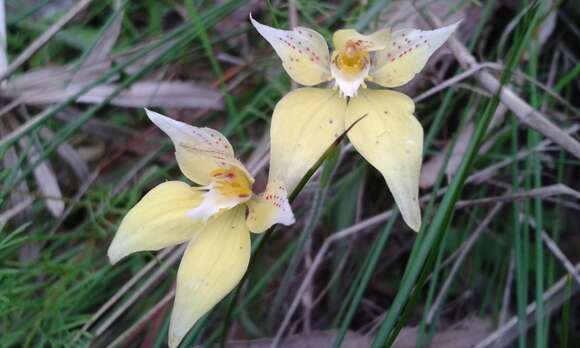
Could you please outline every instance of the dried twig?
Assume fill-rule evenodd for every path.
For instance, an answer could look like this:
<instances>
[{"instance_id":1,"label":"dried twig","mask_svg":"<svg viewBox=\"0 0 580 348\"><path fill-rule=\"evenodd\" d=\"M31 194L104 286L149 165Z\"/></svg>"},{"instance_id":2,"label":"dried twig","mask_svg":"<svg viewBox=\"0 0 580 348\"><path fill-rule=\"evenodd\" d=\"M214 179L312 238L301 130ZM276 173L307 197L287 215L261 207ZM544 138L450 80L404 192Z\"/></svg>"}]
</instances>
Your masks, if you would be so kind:
<instances>
[{"instance_id":1,"label":"dried twig","mask_svg":"<svg viewBox=\"0 0 580 348\"><path fill-rule=\"evenodd\" d=\"M152 308L135 323L128 329L123 332L124 333L120 335L112 342L105 348L111 348L119 346L129 337L139 329L142 325L151 320L151 319L155 314L172 300L175 295L175 288L167 294Z\"/></svg>"},{"instance_id":2,"label":"dried twig","mask_svg":"<svg viewBox=\"0 0 580 348\"><path fill-rule=\"evenodd\" d=\"M459 201L456 206L458 208L470 207L475 205L496 203L501 202L508 202L520 200L532 197L545 199L545 198L557 195L569 195L579 200L580 200L580 192L574 190L566 185L560 183L552 185L533 189L523 192L512 193L504 195L463 201Z\"/></svg>"},{"instance_id":3,"label":"dried twig","mask_svg":"<svg viewBox=\"0 0 580 348\"><path fill-rule=\"evenodd\" d=\"M71 342L71 344L77 341L88 329L128 291L144 276L156 265L163 259L172 252L176 248L167 248L156 255L156 257L148 262L143 268L128 281L103 305L92 316L77 333Z\"/></svg>"},{"instance_id":4,"label":"dried twig","mask_svg":"<svg viewBox=\"0 0 580 348\"><path fill-rule=\"evenodd\" d=\"M488 213L469 238L455 262L430 309L428 313L426 321L427 325L431 325L435 315L438 311L446 296L449 288L467 255L475 243L487 228L494 218L500 211L504 204L503 202L498 202Z\"/></svg>"},{"instance_id":5,"label":"dried twig","mask_svg":"<svg viewBox=\"0 0 580 348\"><path fill-rule=\"evenodd\" d=\"M7 41L6 18L5 0L0 0L0 73L5 72L8 66Z\"/></svg>"},{"instance_id":6,"label":"dried twig","mask_svg":"<svg viewBox=\"0 0 580 348\"><path fill-rule=\"evenodd\" d=\"M475 348L488 348L493 346L495 348L501 348L509 346L519 335L520 325L517 315L512 317L509 321L500 327L475 346ZM580 287L577 283L573 283L572 290L568 293L566 290L568 279L568 274L561 278L551 287L545 292L542 299L545 304L544 309L545 315L549 315L554 311L562 306L569 296L576 294L580 289ZM527 306L526 313L526 329L536 324L535 312L536 310L536 301ZM580 262L573 267L576 272L580 271Z\"/></svg>"},{"instance_id":7,"label":"dried twig","mask_svg":"<svg viewBox=\"0 0 580 348\"><path fill-rule=\"evenodd\" d=\"M15 216L19 214L31 205L34 201L35 200L31 197L30 197L22 199L13 206L0 214L0 225L4 224Z\"/></svg>"},{"instance_id":8,"label":"dried twig","mask_svg":"<svg viewBox=\"0 0 580 348\"><path fill-rule=\"evenodd\" d=\"M62 159L68 163L73 170L78 179L82 182L90 175L90 171L87 164L80 155L79 152L68 143L63 141L57 148L57 152ZM54 133L50 129L46 127L42 127L39 133L42 138L46 141L52 141L55 137Z\"/></svg>"},{"instance_id":9,"label":"dried twig","mask_svg":"<svg viewBox=\"0 0 580 348\"><path fill-rule=\"evenodd\" d=\"M151 286L158 281L163 274L178 260L185 250L188 244L184 244L174 249L172 248L168 251L173 251L171 254L156 270L137 290L132 293L129 299L121 304L112 314L108 316L106 321L99 326L95 331L96 336L100 335L121 315Z\"/></svg>"},{"instance_id":10,"label":"dried twig","mask_svg":"<svg viewBox=\"0 0 580 348\"><path fill-rule=\"evenodd\" d=\"M23 137L18 140L21 150L26 153L28 162L31 165L36 164L33 169L33 173L38 189L43 195L46 208L53 216L57 218L61 216L64 210L64 202L62 198L62 193L55 174L48 161L42 161L37 163L40 158L40 150L32 137ZM8 122L12 128L18 128L18 120L14 117L8 117Z\"/></svg>"},{"instance_id":11,"label":"dried twig","mask_svg":"<svg viewBox=\"0 0 580 348\"><path fill-rule=\"evenodd\" d=\"M499 81L485 69L475 74L476 78L482 86L492 93L496 93L500 90L500 100L505 105L516 115L521 122L534 129L561 146L577 158L580 158L580 143L553 123L543 114L539 111L534 109L507 86L502 87ZM480 65L461 42L451 35L448 42L451 49L457 59L464 68L471 69ZM426 14L426 16L433 26L441 26L441 21L432 14Z\"/></svg>"},{"instance_id":12,"label":"dried twig","mask_svg":"<svg viewBox=\"0 0 580 348\"><path fill-rule=\"evenodd\" d=\"M580 285L580 276L574 267L574 266L561 250L558 246L549 236L545 231L542 231L542 239L548 248L557 259L561 262L563 266L571 275L578 285Z\"/></svg>"},{"instance_id":13,"label":"dried twig","mask_svg":"<svg viewBox=\"0 0 580 348\"><path fill-rule=\"evenodd\" d=\"M558 246L549 236L546 231L542 230L542 239L548 248L557 259L561 262L563 267L567 270L580 287L580 276L574 267L574 266L561 250ZM519 217L521 222L527 222L532 228L536 228L537 224L533 218L529 216L525 216L524 214L520 214Z\"/></svg>"},{"instance_id":14,"label":"dried twig","mask_svg":"<svg viewBox=\"0 0 580 348\"><path fill-rule=\"evenodd\" d=\"M514 277L515 263L515 257L512 249L512 252L510 256L510 260L507 275L506 281L504 289L504 294L502 300L502 304L499 318L498 322L500 327L506 322L510 304L511 290L513 282Z\"/></svg>"}]
</instances>

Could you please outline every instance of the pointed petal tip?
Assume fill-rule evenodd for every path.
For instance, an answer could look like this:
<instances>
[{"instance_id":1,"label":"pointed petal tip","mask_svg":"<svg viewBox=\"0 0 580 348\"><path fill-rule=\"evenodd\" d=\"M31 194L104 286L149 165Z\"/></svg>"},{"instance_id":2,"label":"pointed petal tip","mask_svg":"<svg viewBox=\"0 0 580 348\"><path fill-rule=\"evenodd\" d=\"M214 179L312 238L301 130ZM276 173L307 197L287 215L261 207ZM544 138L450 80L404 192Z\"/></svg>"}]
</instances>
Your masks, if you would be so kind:
<instances>
[{"instance_id":1,"label":"pointed petal tip","mask_svg":"<svg viewBox=\"0 0 580 348\"><path fill-rule=\"evenodd\" d=\"M292 211L290 211L288 215L284 216L279 220L276 222L278 223L285 226L290 226L294 224L296 220ZM254 233L256 233L257 232L251 231Z\"/></svg>"},{"instance_id":2,"label":"pointed petal tip","mask_svg":"<svg viewBox=\"0 0 580 348\"><path fill-rule=\"evenodd\" d=\"M177 337L175 334L171 333L170 332L168 339L168 347L171 348L177 348L180 342L181 342L181 338Z\"/></svg>"},{"instance_id":3,"label":"pointed petal tip","mask_svg":"<svg viewBox=\"0 0 580 348\"><path fill-rule=\"evenodd\" d=\"M189 326L185 327L178 321L173 318L173 312L172 317L170 321L168 336L168 348L178 348L181 343L191 328L196 324L197 320L196 320ZM176 304L174 301L173 306L174 306L173 311L175 311Z\"/></svg>"},{"instance_id":4,"label":"pointed petal tip","mask_svg":"<svg viewBox=\"0 0 580 348\"><path fill-rule=\"evenodd\" d=\"M459 25L462 23L463 19L460 19L454 23L442 27L434 30L445 29L449 34L448 33L449 37L453 32L455 32Z\"/></svg>"},{"instance_id":5,"label":"pointed petal tip","mask_svg":"<svg viewBox=\"0 0 580 348\"><path fill-rule=\"evenodd\" d=\"M161 126L167 117L159 113L146 108L145 107L145 111L149 120L153 123L159 128L163 129L162 126Z\"/></svg>"},{"instance_id":6,"label":"pointed petal tip","mask_svg":"<svg viewBox=\"0 0 580 348\"><path fill-rule=\"evenodd\" d=\"M414 232L418 233L420 231L421 227L421 222L419 221L418 223L414 222L412 224L408 224L408 225Z\"/></svg>"},{"instance_id":7,"label":"pointed petal tip","mask_svg":"<svg viewBox=\"0 0 580 348\"><path fill-rule=\"evenodd\" d=\"M115 265L131 252L127 252L127 248L120 243L120 240L117 235L113 239L107 251L107 256L111 265Z\"/></svg>"},{"instance_id":8,"label":"pointed petal tip","mask_svg":"<svg viewBox=\"0 0 580 348\"><path fill-rule=\"evenodd\" d=\"M402 214L403 219L406 225L415 232L419 232L421 228L422 222L420 210L419 206L415 208L417 209L410 209L413 211L406 211L405 214Z\"/></svg>"},{"instance_id":9,"label":"pointed petal tip","mask_svg":"<svg viewBox=\"0 0 580 348\"><path fill-rule=\"evenodd\" d=\"M260 26L265 26L253 18L252 13L250 13L249 16L249 18L252 24L257 31L261 33L259 29Z\"/></svg>"},{"instance_id":10,"label":"pointed petal tip","mask_svg":"<svg viewBox=\"0 0 580 348\"><path fill-rule=\"evenodd\" d=\"M146 114L151 121L156 124L165 118L167 117L155 111L145 108L144 109L146 113Z\"/></svg>"},{"instance_id":11,"label":"pointed petal tip","mask_svg":"<svg viewBox=\"0 0 580 348\"><path fill-rule=\"evenodd\" d=\"M121 259L121 257L119 257L108 255L109 261L111 265L112 266L116 265Z\"/></svg>"},{"instance_id":12,"label":"pointed petal tip","mask_svg":"<svg viewBox=\"0 0 580 348\"><path fill-rule=\"evenodd\" d=\"M174 302L170 321L168 335L168 339L167 343L169 348L178 348L181 342L188 332L195 324L197 322L197 318L194 322L187 326L182 325L183 321L178 320L174 317L176 310L176 302Z\"/></svg>"},{"instance_id":13,"label":"pointed petal tip","mask_svg":"<svg viewBox=\"0 0 580 348\"><path fill-rule=\"evenodd\" d=\"M124 256L119 251L117 247L116 249L112 243L107 252L107 255L110 263L113 265L117 264Z\"/></svg>"},{"instance_id":14,"label":"pointed petal tip","mask_svg":"<svg viewBox=\"0 0 580 348\"><path fill-rule=\"evenodd\" d=\"M463 21L463 17L456 22L448 26L449 28L450 26L450 32L449 36L451 36L457 29L461 24Z\"/></svg>"}]
</instances>

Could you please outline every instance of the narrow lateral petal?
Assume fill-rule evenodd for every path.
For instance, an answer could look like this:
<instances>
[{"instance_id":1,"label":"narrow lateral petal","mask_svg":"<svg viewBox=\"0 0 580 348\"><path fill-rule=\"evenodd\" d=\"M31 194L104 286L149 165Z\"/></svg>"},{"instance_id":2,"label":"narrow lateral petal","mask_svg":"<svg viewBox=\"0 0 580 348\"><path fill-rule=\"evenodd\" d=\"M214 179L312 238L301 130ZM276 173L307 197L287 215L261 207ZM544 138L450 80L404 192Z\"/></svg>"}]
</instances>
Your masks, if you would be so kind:
<instances>
[{"instance_id":1,"label":"narrow lateral petal","mask_svg":"<svg viewBox=\"0 0 580 348\"><path fill-rule=\"evenodd\" d=\"M250 259L250 235L245 222L245 207L239 207L228 211L210 220L207 224L190 243L184 255L178 270L175 300L171 317L169 333L169 348L177 347L183 338L199 318L205 314L220 301L238 284L246 270Z\"/></svg>"},{"instance_id":2,"label":"narrow lateral petal","mask_svg":"<svg viewBox=\"0 0 580 348\"><path fill-rule=\"evenodd\" d=\"M312 86L328 80L330 78L329 63L329 51L324 37L312 29L302 27L298 27L290 31L273 28L259 23L250 16L250 20L258 32L268 41L282 61L284 69L293 80L300 84L308 86Z\"/></svg>"},{"instance_id":3,"label":"narrow lateral petal","mask_svg":"<svg viewBox=\"0 0 580 348\"><path fill-rule=\"evenodd\" d=\"M362 156L382 174L402 214L404 220L410 228L416 231L420 230L421 218L418 196L420 170L422 161L423 133L422 127L413 114L414 110L414 103L410 98L399 92L384 90L361 90L357 97L351 99L347 109L346 118L346 124L350 125L365 115L348 133L349 138L354 146Z\"/></svg>"},{"instance_id":4,"label":"narrow lateral petal","mask_svg":"<svg viewBox=\"0 0 580 348\"><path fill-rule=\"evenodd\" d=\"M384 49L391 35L390 29L382 29L369 35L364 35L353 29L342 29L337 31L333 35L333 43L335 50L341 50L345 48L346 44L350 41L355 44L357 48L362 49L368 52Z\"/></svg>"},{"instance_id":5,"label":"narrow lateral petal","mask_svg":"<svg viewBox=\"0 0 580 348\"><path fill-rule=\"evenodd\" d=\"M329 89L307 88L300 88L291 92L278 102L274 110L270 128L271 142L270 176L271 180L280 180L291 194L302 178L323 154L328 147L344 132L344 116L346 108L346 99L339 96L338 92Z\"/></svg>"},{"instance_id":6,"label":"narrow lateral petal","mask_svg":"<svg viewBox=\"0 0 580 348\"><path fill-rule=\"evenodd\" d=\"M286 189L281 181L274 180L269 182L264 193L254 197L247 202L248 209L249 213L246 222L250 231L254 233L262 233L275 224L279 223L287 226L292 224L296 221L289 203Z\"/></svg>"},{"instance_id":7,"label":"narrow lateral petal","mask_svg":"<svg viewBox=\"0 0 580 348\"><path fill-rule=\"evenodd\" d=\"M194 182L201 185L206 185L210 183L211 179L211 173L217 169L234 166L245 172L249 180L253 182L253 179L241 162L236 159L231 145L225 137L217 131L206 127L202 128L194 127L183 122L177 121L151 110L145 109L146 112L151 121L170 137L175 147L176 158L179 166L184 175Z\"/></svg>"},{"instance_id":8,"label":"narrow lateral petal","mask_svg":"<svg viewBox=\"0 0 580 348\"><path fill-rule=\"evenodd\" d=\"M410 81L415 75L423 69L429 58L449 37L455 30L460 22L431 31L426 31L415 29L407 29L394 32L385 49L379 51L375 53L375 62L371 70L370 74L372 81L382 86L391 88L403 85Z\"/></svg>"},{"instance_id":9,"label":"narrow lateral petal","mask_svg":"<svg viewBox=\"0 0 580 348\"><path fill-rule=\"evenodd\" d=\"M187 216L187 212L199 205L202 197L201 193L183 182L175 181L170 181L158 185L144 196L127 214L122 221L116 234L108 250L109 260L114 264L127 255L137 251L156 250L183 242L192 238L200 227L201 223Z\"/></svg>"}]
</instances>

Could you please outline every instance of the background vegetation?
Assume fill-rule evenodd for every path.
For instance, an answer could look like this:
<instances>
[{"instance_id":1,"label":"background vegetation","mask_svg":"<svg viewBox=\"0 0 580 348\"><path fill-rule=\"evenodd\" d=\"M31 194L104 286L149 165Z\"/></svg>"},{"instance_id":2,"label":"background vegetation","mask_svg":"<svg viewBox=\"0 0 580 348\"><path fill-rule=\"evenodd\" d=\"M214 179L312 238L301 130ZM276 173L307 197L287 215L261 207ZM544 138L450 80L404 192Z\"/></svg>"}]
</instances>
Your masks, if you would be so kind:
<instances>
[{"instance_id":1,"label":"background vegetation","mask_svg":"<svg viewBox=\"0 0 580 348\"><path fill-rule=\"evenodd\" d=\"M157 253L137 253L112 268L105 253L121 219L148 189L165 180L184 179L177 168L168 139L148 122L142 108L147 106L194 125L208 125L225 133L263 187L267 175L268 127L274 105L292 86L273 51L248 23L249 12L269 25L285 28L299 24L316 29L327 37L342 26L367 31L386 26L428 28L464 18L454 38L431 59L426 69L404 89L417 101L416 113L426 132L422 180L423 230L416 235L401 222L382 178L345 143L328 159L293 204L298 223L272 232L256 254L245 282L194 328L181 346L269 347L369 347L577 347L580 343L578 327L580 171L579 115L580 69L580 9L576 1L477 0L424 1L253 1L5 0L0 13L0 37L6 38L6 47L0 47L0 155L0 347L165 347L180 246Z\"/></svg>"}]
</instances>

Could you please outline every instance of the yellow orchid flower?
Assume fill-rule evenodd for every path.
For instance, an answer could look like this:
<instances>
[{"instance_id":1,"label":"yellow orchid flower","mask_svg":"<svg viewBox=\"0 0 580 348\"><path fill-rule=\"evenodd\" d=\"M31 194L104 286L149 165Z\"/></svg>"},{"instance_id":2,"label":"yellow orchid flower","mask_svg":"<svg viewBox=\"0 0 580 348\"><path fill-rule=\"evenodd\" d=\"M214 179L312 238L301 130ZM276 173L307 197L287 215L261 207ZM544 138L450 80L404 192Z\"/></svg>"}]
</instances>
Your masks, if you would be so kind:
<instances>
[{"instance_id":1,"label":"yellow orchid flower","mask_svg":"<svg viewBox=\"0 0 580 348\"><path fill-rule=\"evenodd\" d=\"M108 250L108 257L113 264L131 253L147 250L157 250L184 242L189 241L177 273L176 292L169 330L169 347L176 347L196 321L231 291L241 279L247 268L250 257L250 232L260 233L277 223L288 225L294 223L294 217L287 198L287 191L282 182L270 180L264 193L255 196L252 191L253 179L241 162L236 159L231 145L221 133L209 128L198 128L169 118L153 111L145 110L151 121L170 137L175 147L178 165L185 176L201 186L191 186L181 181L168 181L157 186L145 195L125 216Z\"/></svg>"},{"instance_id":2,"label":"yellow orchid flower","mask_svg":"<svg viewBox=\"0 0 580 348\"><path fill-rule=\"evenodd\" d=\"M292 191L306 172L338 136L355 124L348 133L348 138L361 155L382 174L408 226L417 232L420 228L421 216L418 198L418 185L422 160L423 134L422 126L413 114L415 107L412 99L402 93L390 90L367 89L366 81L390 88L401 86L410 81L425 65L429 57L448 39L459 23L430 31L414 29L399 30L392 33L388 29L380 30L367 36L350 29L339 30L333 34L334 51L330 54L325 39L313 29L298 27L290 31L273 28L259 23L250 16L250 20L259 33L268 41L281 59L285 70L292 79L301 85L312 86L328 81L334 81L333 89L311 88L299 88L286 95L275 107L271 124L271 158L270 177L284 182L288 190Z\"/></svg>"}]
</instances>

